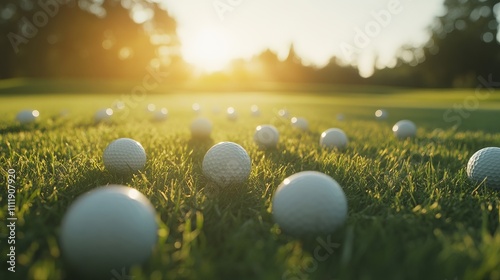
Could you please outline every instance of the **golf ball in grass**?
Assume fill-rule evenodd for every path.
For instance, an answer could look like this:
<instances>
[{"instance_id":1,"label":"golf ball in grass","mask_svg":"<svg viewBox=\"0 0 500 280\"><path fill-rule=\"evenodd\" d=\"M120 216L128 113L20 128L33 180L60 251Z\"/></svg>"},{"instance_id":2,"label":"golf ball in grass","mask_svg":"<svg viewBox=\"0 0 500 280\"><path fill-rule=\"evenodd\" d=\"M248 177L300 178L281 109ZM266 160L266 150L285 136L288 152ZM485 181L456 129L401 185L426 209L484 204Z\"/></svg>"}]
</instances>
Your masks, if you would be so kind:
<instances>
[{"instance_id":1,"label":"golf ball in grass","mask_svg":"<svg viewBox=\"0 0 500 280\"><path fill-rule=\"evenodd\" d=\"M38 119L39 115L40 115L38 110L22 110L16 115L16 119L19 123L24 125L25 124L33 123Z\"/></svg>"},{"instance_id":2,"label":"golf ball in grass","mask_svg":"<svg viewBox=\"0 0 500 280\"><path fill-rule=\"evenodd\" d=\"M153 120L158 122L167 120L168 114L168 110L165 108L161 108L161 109L155 112L154 112L153 116Z\"/></svg>"},{"instance_id":3,"label":"golf ball in grass","mask_svg":"<svg viewBox=\"0 0 500 280\"><path fill-rule=\"evenodd\" d=\"M192 137L195 138L209 138L212 130L212 125L211 121L205 118L199 118L195 119L191 124L190 128Z\"/></svg>"},{"instance_id":4,"label":"golf ball in grass","mask_svg":"<svg viewBox=\"0 0 500 280\"><path fill-rule=\"evenodd\" d=\"M402 120L398 122L392 127L392 130L397 138L402 139L413 137L417 134L416 133L417 129L415 124L411 121L407 120Z\"/></svg>"},{"instance_id":5,"label":"golf ball in grass","mask_svg":"<svg viewBox=\"0 0 500 280\"><path fill-rule=\"evenodd\" d=\"M299 117L293 117L291 120L291 122L292 126L299 129L304 131L308 130L308 123L306 119Z\"/></svg>"},{"instance_id":6,"label":"golf ball in grass","mask_svg":"<svg viewBox=\"0 0 500 280\"><path fill-rule=\"evenodd\" d=\"M108 145L104 151L103 158L104 164L107 170L113 173L122 175L131 174L143 169L145 165L146 161L146 154L144 149L142 145L138 142L132 139L126 138L121 138L112 142Z\"/></svg>"},{"instance_id":7,"label":"golf ball in grass","mask_svg":"<svg viewBox=\"0 0 500 280\"><path fill-rule=\"evenodd\" d=\"M227 108L226 113L227 111L227 118L232 121L236 121L238 117L236 110L232 107L228 107L230 108Z\"/></svg>"},{"instance_id":8,"label":"golf ball in grass","mask_svg":"<svg viewBox=\"0 0 500 280\"><path fill-rule=\"evenodd\" d=\"M205 155L202 164L202 172L212 182L221 187L231 186L245 183L248 179L251 171L251 161L249 156L245 149L236 143L230 142L220 142L209 149Z\"/></svg>"},{"instance_id":9,"label":"golf ball in grass","mask_svg":"<svg viewBox=\"0 0 500 280\"><path fill-rule=\"evenodd\" d=\"M340 113L336 116L337 121L344 121L345 119L345 115Z\"/></svg>"},{"instance_id":10,"label":"golf ball in grass","mask_svg":"<svg viewBox=\"0 0 500 280\"><path fill-rule=\"evenodd\" d=\"M113 114L113 110L110 108L104 108L97 111L94 116L94 119L96 123L108 121L111 117Z\"/></svg>"},{"instance_id":11,"label":"golf ball in grass","mask_svg":"<svg viewBox=\"0 0 500 280\"><path fill-rule=\"evenodd\" d=\"M156 108L156 105L152 103L148 104L146 107L146 111L149 112L155 112Z\"/></svg>"},{"instance_id":12,"label":"golf ball in grass","mask_svg":"<svg viewBox=\"0 0 500 280\"><path fill-rule=\"evenodd\" d=\"M258 106L256 105L252 105L251 108L251 114L253 117L257 117L260 116L260 110Z\"/></svg>"},{"instance_id":13,"label":"golf ball in grass","mask_svg":"<svg viewBox=\"0 0 500 280\"><path fill-rule=\"evenodd\" d=\"M500 147L488 147L480 150L473 154L469 160L467 166L467 174L470 180L476 183L481 183L484 179L486 186L497 189L500 189Z\"/></svg>"},{"instance_id":14,"label":"golf ball in grass","mask_svg":"<svg viewBox=\"0 0 500 280\"><path fill-rule=\"evenodd\" d=\"M304 171L295 174L285 179L278 187L274 195L272 205L272 214L275 221L285 233L292 235L298 236L331 233L343 225L346 219L348 206L344 192L338 183L332 178L325 174L314 171Z\"/></svg>"},{"instance_id":15,"label":"golf ball in grass","mask_svg":"<svg viewBox=\"0 0 500 280\"><path fill-rule=\"evenodd\" d=\"M340 129L336 128L330 128L325 131L321 134L320 143L321 146L327 148L335 148L340 150L344 150L347 146L348 142L348 139L344 131Z\"/></svg>"},{"instance_id":16,"label":"golf ball in grass","mask_svg":"<svg viewBox=\"0 0 500 280\"><path fill-rule=\"evenodd\" d=\"M65 214L61 223L60 242L63 257L75 268L87 277L104 278L109 279L113 269L120 272L122 268L128 268L133 265L142 263L149 258L156 243L158 227L156 222L155 211L149 200L141 193L133 188L117 185L111 185L97 188L77 198L71 205Z\"/></svg>"},{"instance_id":17,"label":"golf ball in grass","mask_svg":"<svg viewBox=\"0 0 500 280\"><path fill-rule=\"evenodd\" d=\"M258 127L257 125L254 135L254 140L257 145L261 148L263 149L274 148L277 146L279 139L279 133L275 126L269 125L259 125Z\"/></svg>"},{"instance_id":18,"label":"golf ball in grass","mask_svg":"<svg viewBox=\"0 0 500 280\"><path fill-rule=\"evenodd\" d=\"M380 120L384 120L388 118L388 112L385 110L380 109L375 111L375 115L376 119Z\"/></svg>"}]
</instances>

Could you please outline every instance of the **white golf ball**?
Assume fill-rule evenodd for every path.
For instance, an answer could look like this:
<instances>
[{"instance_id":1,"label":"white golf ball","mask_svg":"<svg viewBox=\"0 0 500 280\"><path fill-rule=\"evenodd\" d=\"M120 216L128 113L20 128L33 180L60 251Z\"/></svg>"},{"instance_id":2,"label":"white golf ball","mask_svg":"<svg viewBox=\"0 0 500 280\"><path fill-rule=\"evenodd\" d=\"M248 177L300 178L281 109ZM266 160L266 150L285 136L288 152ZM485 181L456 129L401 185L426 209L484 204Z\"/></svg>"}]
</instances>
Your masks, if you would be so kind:
<instances>
[{"instance_id":1,"label":"white golf ball","mask_svg":"<svg viewBox=\"0 0 500 280\"><path fill-rule=\"evenodd\" d=\"M348 139L344 131L340 129L336 128L330 128L325 131L321 134L320 143L321 146L327 148L335 148L340 150L344 150L347 146L348 142Z\"/></svg>"},{"instance_id":2,"label":"white golf ball","mask_svg":"<svg viewBox=\"0 0 500 280\"><path fill-rule=\"evenodd\" d=\"M40 114L38 110L22 110L16 115L16 119L19 123L23 125L26 124L33 123L36 121Z\"/></svg>"},{"instance_id":3,"label":"white golf ball","mask_svg":"<svg viewBox=\"0 0 500 280\"><path fill-rule=\"evenodd\" d=\"M285 179L278 187L274 195L272 205L272 212L274 220L282 229L286 233L297 236L314 234L331 233L344 224L347 216L347 201L344 192L338 183L332 178L322 173L314 171L304 171L295 174Z\"/></svg>"},{"instance_id":4,"label":"white golf ball","mask_svg":"<svg viewBox=\"0 0 500 280\"><path fill-rule=\"evenodd\" d=\"M256 105L252 105L251 108L251 114L253 117L257 117L260 116L260 112L261 114L259 107Z\"/></svg>"},{"instance_id":5,"label":"white golf ball","mask_svg":"<svg viewBox=\"0 0 500 280\"><path fill-rule=\"evenodd\" d=\"M299 129L304 131L308 130L308 124L307 120L301 117L293 117L291 120L291 122L292 126Z\"/></svg>"},{"instance_id":6,"label":"white golf ball","mask_svg":"<svg viewBox=\"0 0 500 280\"><path fill-rule=\"evenodd\" d=\"M192 103L192 108L193 112L197 113L195 114L200 114L201 112L201 108L200 104L196 103L194 103L193 105Z\"/></svg>"},{"instance_id":7,"label":"white golf ball","mask_svg":"<svg viewBox=\"0 0 500 280\"><path fill-rule=\"evenodd\" d=\"M417 134L416 133L417 129L415 124L411 121L407 120L401 120L396 123L392 128L392 130L397 138L402 139L413 137Z\"/></svg>"},{"instance_id":8,"label":"white golf ball","mask_svg":"<svg viewBox=\"0 0 500 280\"><path fill-rule=\"evenodd\" d=\"M259 125L258 127L257 125L254 135L254 140L257 145L261 148L266 149L270 148L274 148L277 146L279 139L279 133L275 126L269 125Z\"/></svg>"},{"instance_id":9,"label":"white golf ball","mask_svg":"<svg viewBox=\"0 0 500 280\"><path fill-rule=\"evenodd\" d=\"M153 111L154 113L156 109L156 105L152 103L148 104L146 107L146 111L152 113Z\"/></svg>"},{"instance_id":10,"label":"white golf ball","mask_svg":"<svg viewBox=\"0 0 500 280\"><path fill-rule=\"evenodd\" d=\"M245 183L248 179L251 171L251 161L249 156L245 149L236 143L230 142L220 142L209 149L205 155L202 164L202 172L208 179L220 187L224 187L241 184Z\"/></svg>"},{"instance_id":11,"label":"white golf ball","mask_svg":"<svg viewBox=\"0 0 500 280\"><path fill-rule=\"evenodd\" d=\"M467 166L467 174L470 180L476 183L479 183L486 179L486 186L497 189L500 189L500 147L488 147L480 150L473 154L469 160Z\"/></svg>"},{"instance_id":12,"label":"white golf ball","mask_svg":"<svg viewBox=\"0 0 500 280\"><path fill-rule=\"evenodd\" d=\"M109 121L109 120L113 114L113 110L110 108L105 108L97 111L94 116L94 119L96 123L102 122Z\"/></svg>"},{"instance_id":13,"label":"white golf ball","mask_svg":"<svg viewBox=\"0 0 500 280\"><path fill-rule=\"evenodd\" d=\"M388 112L385 110L380 109L375 111L375 117L379 120L384 120L388 118Z\"/></svg>"},{"instance_id":14,"label":"white golf ball","mask_svg":"<svg viewBox=\"0 0 500 280\"><path fill-rule=\"evenodd\" d=\"M108 145L104 151L103 156L104 165L110 172L122 175L131 174L143 169L145 165L146 161L146 154L144 149L142 145L138 142L132 139L126 138L121 138L112 142Z\"/></svg>"},{"instance_id":15,"label":"white golf ball","mask_svg":"<svg viewBox=\"0 0 500 280\"><path fill-rule=\"evenodd\" d=\"M129 187L117 185L100 187L80 196L72 204L64 215L61 226L60 241L63 257L83 274L90 277L104 277L111 278L113 269L120 272L122 268L128 268L133 265L140 264L149 258L156 243L158 227L156 222L155 211L149 200L141 193L135 189Z\"/></svg>"},{"instance_id":16,"label":"white golf ball","mask_svg":"<svg viewBox=\"0 0 500 280\"><path fill-rule=\"evenodd\" d=\"M165 121L168 117L168 110L165 108L161 108L161 109L155 112L154 112L153 116L153 120L158 122Z\"/></svg>"},{"instance_id":17,"label":"white golf ball","mask_svg":"<svg viewBox=\"0 0 500 280\"><path fill-rule=\"evenodd\" d=\"M227 118L232 121L236 121L238 117L236 110L232 107L228 107L230 108L227 108L226 113L227 111Z\"/></svg>"},{"instance_id":18,"label":"white golf ball","mask_svg":"<svg viewBox=\"0 0 500 280\"><path fill-rule=\"evenodd\" d=\"M287 118L289 117L289 113L288 110L284 109L280 109L278 112L278 114L280 117Z\"/></svg>"},{"instance_id":19,"label":"white golf ball","mask_svg":"<svg viewBox=\"0 0 500 280\"><path fill-rule=\"evenodd\" d=\"M195 138L209 138L212 130L212 125L211 121L205 118L200 117L200 118L195 119L191 124L190 128L192 137Z\"/></svg>"}]
</instances>

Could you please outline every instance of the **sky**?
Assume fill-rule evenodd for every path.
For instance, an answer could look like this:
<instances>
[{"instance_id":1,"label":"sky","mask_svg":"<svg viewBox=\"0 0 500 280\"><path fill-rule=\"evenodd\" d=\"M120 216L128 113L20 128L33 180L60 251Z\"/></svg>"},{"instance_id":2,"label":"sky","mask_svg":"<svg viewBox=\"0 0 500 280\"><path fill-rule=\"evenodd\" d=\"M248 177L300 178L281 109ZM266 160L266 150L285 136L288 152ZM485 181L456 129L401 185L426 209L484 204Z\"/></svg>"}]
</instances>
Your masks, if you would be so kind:
<instances>
[{"instance_id":1,"label":"sky","mask_svg":"<svg viewBox=\"0 0 500 280\"><path fill-rule=\"evenodd\" d=\"M334 55L346 63L357 65L362 76L370 76L373 72L376 57L378 67L393 66L396 61L394 57L398 48L405 44L420 45L427 41L430 35L427 29L435 17L444 13L443 0L279 0L163 0L171 16L175 18L178 24L178 34L182 46L181 50L185 60L203 70L210 71L222 70L231 59L240 58L248 59L268 48L276 52L281 59L286 58L291 44L304 63L309 65L324 66Z\"/></svg>"}]
</instances>

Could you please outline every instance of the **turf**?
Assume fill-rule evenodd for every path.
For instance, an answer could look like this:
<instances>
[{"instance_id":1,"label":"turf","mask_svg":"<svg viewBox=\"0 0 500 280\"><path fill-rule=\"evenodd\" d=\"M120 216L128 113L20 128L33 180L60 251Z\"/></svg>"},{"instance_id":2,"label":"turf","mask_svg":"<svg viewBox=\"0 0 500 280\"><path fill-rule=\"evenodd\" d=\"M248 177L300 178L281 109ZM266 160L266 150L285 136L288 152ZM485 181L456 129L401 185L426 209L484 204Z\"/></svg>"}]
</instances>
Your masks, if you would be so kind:
<instances>
[{"instance_id":1,"label":"turf","mask_svg":"<svg viewBox=\"0 0 500 280\"><path fill-rule=\"evenodd\" d=\"M123 95L119 93L60 93L37 95L29 94L0 96L0 157L2 182L7 182L7 169L15 169L17 233L16 238L16 273L8 272L6 262L2 261L0 279L74 279L76 275L65 263L58 244L60 222L69 205L81 194L102 185L121 184L136 188L148 197L156 209L160 226L158 243L149 261L131 269L128 279L414 279L500 279L500 192L468 181L465 169L469 157L480 148L500 145L500 129L498 125L499 96L491 94L458 123L445 121L443 113L474 95L474 91L454 91L446 92L409 90L375 94L339 92L331 95L306 90L301 92L218 93L152 92L139 102L129 100L124 110L116 111L111 124L94 124L92 118L96 109L110 106ZM302 170L317 170L330 175L342 186L348 199L349 211L345 226L331 235L296 239L281 232L271 216L273 192L284 178ZM233 141L242 145L252 158L252 171L248 182L237 191L228 192L210 189L201 171L202 156L214 144L221 141ZM142 143L148 155L145 171L130 177L120 177L107 172L102 165L102 151L109 142L120 137L131 137ZM214 121L212 139L204 141L190 139L189 124L196 117L190 108L193 101L202 105L202 114ZM276 150L260 151L252 141L255 126L265 123L274 124L280 132L280 142ZM339 127L345 131L350 140L348 149L343 152L323 150L318 145L320 133L330 127ZM400 141L393 137L391 127L398 119L413 119L418 125L418 138ZM280 108L287 108L291 114L308 118L310 131L300 132L293 129L288 121L276 115ZM41 113L40 122L23 127L14 121L16 112L24 108L37 108ZM169 118L164 122L151 122L145 107L149 102L169 109ZM4 195L0 196L0 221L7 218L7 184L3 183ZM240 114L236 122L225 120L224 108L233 105ZM377 108L386 108L391 116L385 121L376 121L372 115ZM258 104L263 114L257 118L250 116L249 107ZM0 229L3 245L8 233L5 224ZM2 245L0 259L4 260L9 250ZM336 120L337 113L345 114L345 121ZM211 111L214 107L222 109L217 115ZM67 110L67 116L60 117L61 110ZM110 272L108 279L119 279Z\"/></svg>"}]
</instances>

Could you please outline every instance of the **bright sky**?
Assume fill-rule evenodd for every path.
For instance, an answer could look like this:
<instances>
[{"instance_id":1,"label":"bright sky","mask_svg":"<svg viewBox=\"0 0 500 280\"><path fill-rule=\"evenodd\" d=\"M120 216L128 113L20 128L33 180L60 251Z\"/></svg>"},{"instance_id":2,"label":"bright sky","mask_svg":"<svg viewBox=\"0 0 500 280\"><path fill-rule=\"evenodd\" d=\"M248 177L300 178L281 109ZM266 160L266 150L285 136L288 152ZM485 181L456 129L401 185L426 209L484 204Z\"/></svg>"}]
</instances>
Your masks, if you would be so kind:
<instances>
[{"instance_id":1,"label":"bright sky","mask_svg":"<svg viewBox=\"0 0 500 280\"><path fill-rule=\"evenodd\" d=\"M207 71L222 70L232 58L250 58L268 48L278 53L280 58L285 58L292 42L298 55L302 57L305 63L321 66L325 65L333 55L349 63L358 65L363 76L370 75L373 70L375 56L379 57L379 65L390 65L395 63L394 56L396 50L405 43L418 44L425 42L430 37L426 29L435 16L443 13L442 0L279 0L163 0L171 15L177 20L183 55L186 61Z\"/></svg>"}]
</instances>

